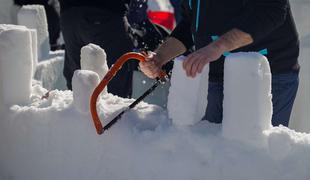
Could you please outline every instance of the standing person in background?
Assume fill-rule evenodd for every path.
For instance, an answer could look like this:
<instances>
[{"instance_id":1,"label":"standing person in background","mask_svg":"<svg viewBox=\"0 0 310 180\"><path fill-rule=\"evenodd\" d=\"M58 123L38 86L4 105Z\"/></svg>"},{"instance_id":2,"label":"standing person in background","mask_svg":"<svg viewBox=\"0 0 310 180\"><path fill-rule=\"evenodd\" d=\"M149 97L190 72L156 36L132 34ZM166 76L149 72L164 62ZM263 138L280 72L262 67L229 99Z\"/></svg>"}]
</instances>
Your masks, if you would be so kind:
<instances>
[{"instance_id":1,"label":"standing person in background","mask_svg":"<svg viewBox=\"0 0 310 180\"><path fill-rule=\"evenodd\" d=\"M151 55L146 62L140 63L141 70L149 77L154 78L158 76L163 65L175 57L181 54L194 45L197 50L188 56L183 63L183 67L189 77L194 77L203 70L204 66L210 63L208 99L208 104L205 117L208 121L216 123L222 123L223 109L223 93L224 53L231 51L259 51L263 50L269 61L272 75L272 94L273 110L272 123L274 126L281 125L288 126L291 112L298 88L299 80L298 76L299 72L298 55L299 57L299 44L298 35L292 15L289 0L183 0L182 9L183 18L174 30L171 35L156 51L156 55Z\"/></svg>"},{"instance_id":2,"label":"standing person in background","mask_svg":"<svg viewBox=\"0 0 310 180\"><path fill-rule=\"evenodd\" d=\"M133 49L133 44L127 32L128 30L128 24L125 16L127 9L130 0L81 0L59 0L61 9L60 15L61 19L61 29L63 33L65 44L65 60L63 72L67 82L68 89L72 89L72 85L71 82L74 71L80 68L80 51L82 47L90 43L93 43L98 45L106 51L107 55L107 63L110 68L120 56ZM122 97L131 97L132 74L132 70L127 62L111 81L108 86L108 91L113 94Z\"/></svg>"}]
</instances>

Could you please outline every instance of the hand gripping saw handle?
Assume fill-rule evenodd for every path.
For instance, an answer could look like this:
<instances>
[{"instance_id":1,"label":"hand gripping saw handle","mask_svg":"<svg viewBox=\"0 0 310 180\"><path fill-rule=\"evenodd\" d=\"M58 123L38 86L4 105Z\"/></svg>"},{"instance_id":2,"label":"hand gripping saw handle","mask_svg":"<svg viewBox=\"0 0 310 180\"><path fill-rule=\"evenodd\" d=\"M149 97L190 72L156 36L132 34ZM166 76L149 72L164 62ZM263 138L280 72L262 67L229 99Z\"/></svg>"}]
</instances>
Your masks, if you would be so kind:
<instances>
[{"instance_id":1,"label":"hand gripping saw handle","mask_svg":"<svg viewBox=\"0 0 310 180\"><path fill-rule=\"evenodd\" d=\"M103 126L100 120L99 116L97 112L97 101L100 94L103 90L116 74L122 67L124 63L130 60L136 59L142 62L146 60L146 55L141 53L131 52L130 52L121 56L115 63L107 73L99 84L94 90L90 100L90 108L91 114L96 131L98 135L100 135L106 130L112 126L121 116L126 110L122 112L116 117L108 124L104 127ZM157 85L151 88L151 89L145 93L139 98L129 106L127 110L132 108L146 96L151 93L149 91L155 89ZM161 82L161 80L164 80L167 76L167 75L163 70L160 75L157 79L157 82Z\"/></svg>"}]
</instances>

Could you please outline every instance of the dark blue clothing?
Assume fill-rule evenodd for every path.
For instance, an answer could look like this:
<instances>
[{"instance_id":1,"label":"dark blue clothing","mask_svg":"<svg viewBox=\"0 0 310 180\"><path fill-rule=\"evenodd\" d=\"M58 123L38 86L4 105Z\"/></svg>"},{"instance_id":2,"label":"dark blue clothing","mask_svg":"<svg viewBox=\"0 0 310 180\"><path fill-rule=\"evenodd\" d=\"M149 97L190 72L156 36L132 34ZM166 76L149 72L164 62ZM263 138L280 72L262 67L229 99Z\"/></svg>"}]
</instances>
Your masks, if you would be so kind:
<instances>
[{"instance_id":1,"label":"dark blue clothing","mask_svg":"<svg viewBox=\"0 0 310 180\"><path fill-rule=\"evenodd\" d=\"M285 126L289 126L289 121L292 109L296 95L299 83L298 72L293 71L285 74L272 75L272 100L273 106L272 125L277 126L281 124ZM223 115L223 82L209 82L208 93L208 103L205 116L206 117L202 118L214 123L222 123Z\"/></svg>"},{"instance_id":2,"label":"dark blue clothing","mask_svg":"<svg viewBox=\"0 0 310 180\"><path fill-rule=\"evenodd\" d=\"M296 66L299 53L299 43L298 36L288 0L184 0L182 6L182 12L183 18L172 33L172 36L178 39L188 48L194 45L197 50L209 44L213 41L212 37L216 36L220 36L234 28L236 28L251 35L254 40L252 44L235 50L234 52L260 51L264 49L268 51L267 57L271 68L272 74L280 74L290 72ZM210 81L218 82L223 80L224 66L224 55L219 60L215 61L210 64Z\"/></svg>"},{"instance_id":3,"label":"dark blue clothing","mask_svg":"<svg viewBox=\"0 0 310 180\"><path fill-rule=\"evenodd\" d=\"M81 68L80 63L80 51L82 47L90 43L94 43L104 49L107 54L107 63L110 68L120 56L132 50L133 46L132 42L127 32L128 27L126 21L126 19L122 13L112 12L111 10L101 9L96 7L86 6L85 7L79 6L74 6L61 11L61 26L65 43L65 60L63 73L66 79L68 89L72 89L72 85L71 82L74 71ZM131 97L132 77L132 71L129 63L125 63L108 85L108 92L121 97Z\"/></svg>"},{"instance_id":4,"label":"dark blue clothing","mask_svg":"<svg viewBox=\"0 0 310 180\"><path fill-rule=\"evenodd\" d=\"M64 11L70 8L75 7L95 7L100 9L104 9L118 14L125 15L127 8L126 9L126 4L129 4L130 0L59 0L60 5L61 7L61 11Z\"/></svg>"}]
</instances>

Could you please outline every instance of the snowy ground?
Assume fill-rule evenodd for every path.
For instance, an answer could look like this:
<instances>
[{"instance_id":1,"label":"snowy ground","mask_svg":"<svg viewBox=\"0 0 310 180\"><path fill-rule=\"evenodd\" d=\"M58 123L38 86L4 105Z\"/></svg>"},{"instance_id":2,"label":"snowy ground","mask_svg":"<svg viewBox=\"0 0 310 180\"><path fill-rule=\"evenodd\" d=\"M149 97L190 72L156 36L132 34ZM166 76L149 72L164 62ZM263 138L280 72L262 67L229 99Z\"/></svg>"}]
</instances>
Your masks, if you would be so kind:
<instances>
[{"instance_id":1,"label":"snowy ground","mask_svg":"<svg viewBox=\"0 0 310 180\"><path fill-rule=\"evenodd\" d=\"M139 180L156 180L160 179L197 180L203 179L222 180L310 180L310 134L296 132L284 127L268 127L268 119L258 116L248 119L231 118L237 123L219 125L211 124L205 121L185 126L176 126L183 115L191 113L184 111L179 112L180 119L170 120L167 111L155 105L141 103L133 110L125 114L122 119L109 130L100 136L96 134L89 113L83 113L77 110L71 91L52 90L46 99L41 99L47 91L55 88L55 85L63 85L63 81L52 75L60 73L53 68L62 66L60 57L62 52L50 54L51 61L40 62L37 68L37 76L42 78L42 82L55 81L51 84L43 84L47 89L42 88L39 82L32 81L31 96L30 101L14 105L0 104L0 180L81 180L88 179ZM305 21L296 21L301 30L302 48L301 65L309 69L306 57L309 57L309 21L304 17L309 11L310 6L308 1L296 1L293 5L297 18ZM129 105L134 100L120 98L106 93L100 98L98 109L101 119L105 125L110 120L122 109ZM294 120L297 128L309 127L309 120L305 104L309 102L309 96L305 93L309 88L305 82L299 96L308 98L299 98L296 112L301 112L294 115L298 121ZM245 92L261 92L257 90L246 91L241 87L233 86L238 89L225 90L232 93L239 93L244 96L234 108L245 106L252 94ZM21 80L25 82L28 78L12 76L15 81L10 86L19 88L12 89L11 93L20 92L21 96L28 93L26 89L15 85ZM268 110L265 103L258 103L247 107L252 109ZM0 85L0 102L4 101L1 95L3 90L9 91L8 87ZM302 71L302 78L306 81L310 71ZM182 106L182 101L174 101L171 106ZM233 128L240 131L232 131L230 137L222 131L228 132ZM253 131L258 130L259 136L251 138ZM4 69L0 67L0 73L7 72L11 73L9 69ZM248 77L241 74L235 74L237 78ZM254 79L260 77L259 73L253 75ZM5 59L0 59L1 65L5 64ZM26 58L17 54L18 59ZM195 110L194 106L186 109ZM186 93L180 97L186 98ZM9 47L6 43L0 44ZM33 71L29 65L28 70ZM267 98L267 104L269 95L265 94Z\"/></svg>"},{"instance_id":2,"label":"snowy ground","mask_svg":"<svg viewBox=\"0 0 310 180\"><path fill-rule=\"evenodd\" d=\"M269 144L268 148L258 148L241 142L229 140L221 136L221 126L202 122L190 127L178 128L172 125L165 112L159 107L143 103L139 104L135 110L128 113L111 129L101 136L96 135L94 128L90 121L89 115L84 115L77 112L72 104L72 93L68 91L53 91L47 100L40 100L41 95L46 92L37 85L36 90L37 95L32 97L33 103L27 106L14 106L1 118L0 127L0 170L0 180L13 179L34 180L47 179L55 180L100 179L128 180L163 179L177 179L182 180L206 178L216 180L228 179L235 180L292 180L308 180L310 176L310 135L298 133L283 127L273 128L265 132ZM115 115L115 111L128 105L132 100L122 99L109 94L102 97L102 103L99 109L103 111L106 116L100 115L106 122Z\"/></svg>"}]
</instances>

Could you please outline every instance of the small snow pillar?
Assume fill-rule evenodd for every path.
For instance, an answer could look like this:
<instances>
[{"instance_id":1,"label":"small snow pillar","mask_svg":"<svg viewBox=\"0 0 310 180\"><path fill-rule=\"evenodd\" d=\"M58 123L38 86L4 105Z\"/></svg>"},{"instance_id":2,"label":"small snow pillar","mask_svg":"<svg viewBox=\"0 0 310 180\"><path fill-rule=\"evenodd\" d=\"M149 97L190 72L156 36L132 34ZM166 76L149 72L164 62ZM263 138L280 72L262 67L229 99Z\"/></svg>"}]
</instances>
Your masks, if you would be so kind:
<instances>
[{"instance_id":1,"label":"small snow pillar","mask_svg":"<svg viewBox=\"0 0 310 180\"><path fill-rule=\"evenodd\" d=\"M30 29L36 29L37 31L37 38L38 60L41 61L48 58L50 49L49 39L47 21L46 15L45 11L44 6L38 5L27 5L22 7L18 13L17 18L18 23L19 25L23 25Z\"/></svg>"},{"instance_id":2,"label":"small snow pillar","mask_svg":"<svg viewBox=\"0 0 310 180\"><path fill-rule=\"evenodd\" d=\"M168 112L169 116L174 124L178 126L192 125L200 121L204 116L207 104L208 79L209 67L208 65L205 66L203 72L194 78L187 77L182 65L184 57L179 57L174 61L174 65L172 73L171 82L171 86L169 90L168 101Z\"/></svg>"},{"instance_id":3,"label":"small snow pillar","mask_svg":"<svg viewBox=\"0 0 310 180\"><path fill-rule=\"evenodd\" d=\"M99 83L99 78L98 74L92 71L84 70L76 70L74 73L72 81L73 97L73 101L74 105L78 112L83 113L81 114L86 114L90 112L89 105L90 107L90 98L94 90Z\"/></svg>"},{"instance_id":4,"label":"small snow pillar","mask_svg":"<svg viewBox=\"0 0 310 180\"><path fill-rule=\"evenodd\" d=\"M267 145L267 142L263 132L264 130L268 130L271 126L272 111L271 78L271 74L268 60L263 56L257 53L236 53L226 57L224 68L224 90L223 113L223 136L227 138L237 140L254 145L259 147L263 147Z\"/></svg>"},{"instance_id":5,"label":"small snow pillar","mask_svg":"<svg viewBox=\"0 0 310 180\"><path fill-rule=\"evenodd\" d=\"M0 25L0 84L0 93L2 97L3 103L7 105L22 104L29 102L30 98L31 91L32 67L33 69L32 59L31 36L31 32L27 28L23 26L7 25Z\"/></svg>"},{"instance_id":6,"label":"small snow pillar","mask_svg":"<svg viewBox=\"0 0 310 180\"><path fill-rule=\"evenodd\" d=\"M109 69L107 64L106 55L105 51L99 46L94 44L88 44L81 49L81 69L84 70L89 70L95 72L99 75L100 80L102 80L105 75L108 71ZM103 92L103 93L107 93L107 88L105 88Z\"/></svg>"}]
</instances>

